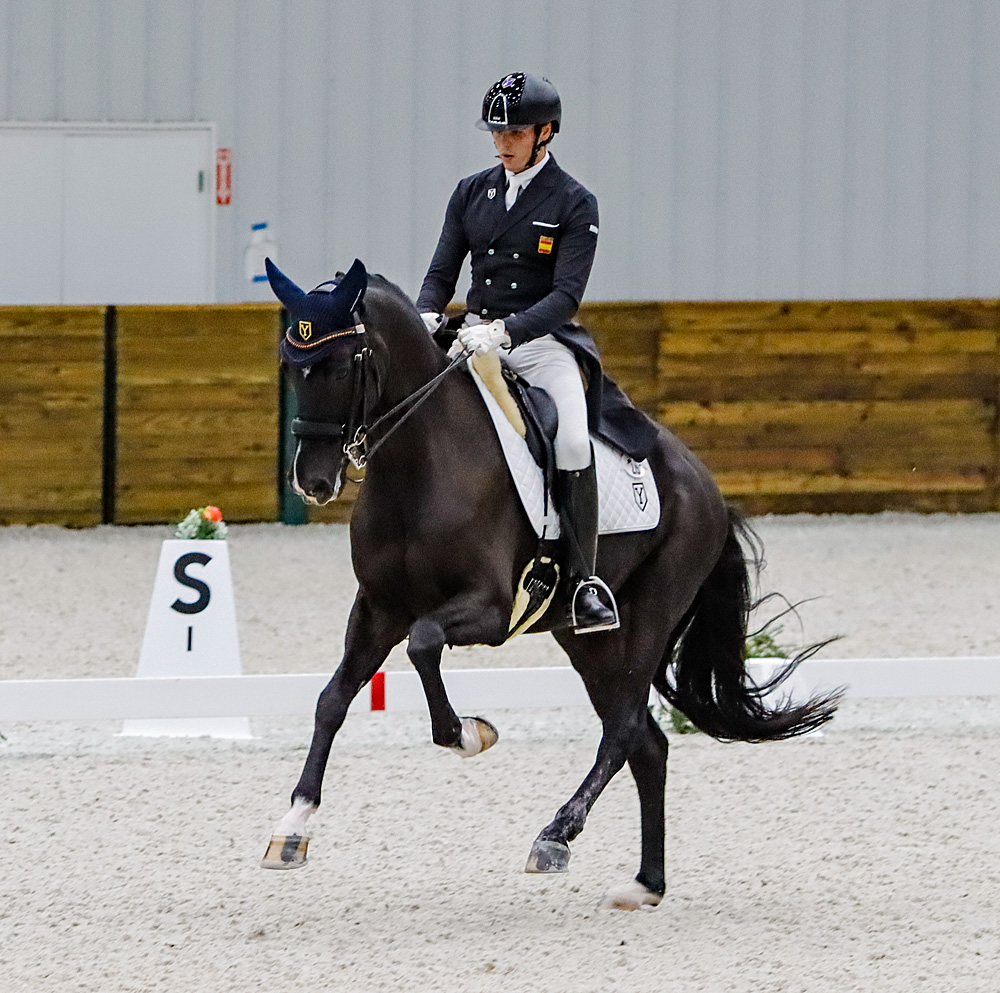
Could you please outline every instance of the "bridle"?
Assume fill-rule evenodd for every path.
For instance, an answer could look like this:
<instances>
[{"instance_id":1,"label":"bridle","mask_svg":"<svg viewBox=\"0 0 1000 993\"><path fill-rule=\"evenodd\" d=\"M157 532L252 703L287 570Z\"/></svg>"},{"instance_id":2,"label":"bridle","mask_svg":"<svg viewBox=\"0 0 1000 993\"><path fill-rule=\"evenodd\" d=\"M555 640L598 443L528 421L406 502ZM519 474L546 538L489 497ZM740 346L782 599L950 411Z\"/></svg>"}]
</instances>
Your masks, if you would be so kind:
<instances>
[{"instance_id":1,"label":"bridle","mask_svg":"<svg viewBox=\"0 0 1000 993\"><path fill-rule=\"evenodd\" d=\"M456 354L446 368L368 425L370 414L380 395L377 369L374 364L372 348L363 343L355 351L353 356L352 399L347 421L297 417L292 419L291 432L294 437L330 441L342 440L342 456L338 470L338 477L342 474L348 460L359 471L365 468L373 455L404 422L413 414L438 386L444 377L472 354L470 350L464 349ZM376 431L401 412L401 416L372 444L369 439ZM359 337L368 333L359 319L352 332Z\"/></svg>"}]
</instances>

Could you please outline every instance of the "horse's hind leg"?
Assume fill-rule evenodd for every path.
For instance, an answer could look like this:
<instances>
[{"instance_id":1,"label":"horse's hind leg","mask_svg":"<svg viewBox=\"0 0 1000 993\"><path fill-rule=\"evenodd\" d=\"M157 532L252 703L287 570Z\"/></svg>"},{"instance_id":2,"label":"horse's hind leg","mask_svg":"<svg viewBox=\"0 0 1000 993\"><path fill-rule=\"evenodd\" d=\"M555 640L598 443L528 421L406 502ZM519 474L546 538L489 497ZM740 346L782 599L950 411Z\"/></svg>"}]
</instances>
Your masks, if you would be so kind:
<instances>
[{"instance_id":1,"label":"horse's hind leg","mask_svg":"<svg viewBox=\"0 0 1000 993\"><path fill-rule=\"evenodd\" d=\"M378 670L392 648L401 638L390 633L375 621L371 609L359 592L354 604L348 626L343 660L318 699L311 745L302 773L292 794L290 811L276 824L269 846L261 864L265 868L283 869L296 868L305 863L308 842L307 821L321 803L321 786L334 737L342 725L351 701Z\"/></svg>"},{"instance_id":2,"label":"horse's hind leg","mask_svg":"<svg viewBox=\"0 0 1000 993\"><path fill-rule=\"evenodd\" d=\"M499 735L494 725L481 717L458 717L448 699L440 669L441 657L446 640L444 629L436 619L428 616L419 619L411 626L407 653L422 682L432 722L432 738L435 744L450 748L462 757L470 757L488 749L498 740Z\"/></svg>"},{"instance_id":3,"label":"horse's hind leg","mask_svg":"<svg viewBox=\"0 0 1000 993\"><path fill-rule=\"evenodd\" d=\"M587 688L603 721L604 731L594 765L572 798L560 808L552 822L543 829L533 844L525 869L529 874L567 871L570 856L569 843L582 831L589 811L609 782L623 766L647 732L645 723L648 686L631 686L633 692L615 701L613 706L600 706L596 697L596 686L587 681ZM600 635L589 635L592 640Z\"/></svg>"},{"instance_id":4,"label":"horse's hind leg","mask_svg":"<svg viewBox=\"0 0 1000 993\"><path fill-rule=\"evenodd\" d=\"M665 891L664 850L664 797L668 748L667 739L654 718L646 711L646 732L627 759L640 797L642 849L641 865L638 875L627 883L610 888L603 897L600 906L605 909L635 910L645 905L657 906Z\"/></svg>"}]
</instances>

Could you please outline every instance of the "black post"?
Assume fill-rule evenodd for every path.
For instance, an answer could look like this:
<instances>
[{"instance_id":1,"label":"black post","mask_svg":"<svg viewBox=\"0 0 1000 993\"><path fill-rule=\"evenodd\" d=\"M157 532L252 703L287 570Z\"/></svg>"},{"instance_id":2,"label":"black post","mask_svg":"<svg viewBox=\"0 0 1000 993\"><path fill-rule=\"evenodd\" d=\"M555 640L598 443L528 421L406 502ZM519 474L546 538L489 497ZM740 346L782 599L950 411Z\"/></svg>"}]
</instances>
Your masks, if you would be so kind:
<instances>
[{"instance_id":1,"label":"black post","mask_svg":"<svg viewBox=\"0 0 1000 993\"><path fill-rule=\"evenodd\" d=\"M111 524L115 523L115 512L117 453L117 317L115 306L110 305L105 308L104 325L104 393L102 433L102 523Z\"/></svg>"}]
</instances>

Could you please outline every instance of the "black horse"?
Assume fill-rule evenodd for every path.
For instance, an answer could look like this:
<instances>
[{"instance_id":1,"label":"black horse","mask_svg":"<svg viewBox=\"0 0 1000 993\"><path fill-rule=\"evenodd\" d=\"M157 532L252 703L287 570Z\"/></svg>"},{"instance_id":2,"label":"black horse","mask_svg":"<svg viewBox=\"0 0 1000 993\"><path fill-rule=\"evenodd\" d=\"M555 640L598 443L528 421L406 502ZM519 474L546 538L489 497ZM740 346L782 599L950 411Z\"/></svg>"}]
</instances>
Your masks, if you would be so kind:
<instances>
[{"instance_id":1,"label":"black horse","mask_svg":"<svg viewBox=\"0 0 1000 993\"><path fill-rule=\"evenodd\" d=\"M511 480L488 412L470 375L459 369L445 373L449 360L427 332L414 306L398 287L357 264L333 292L304 293L271 266L272 286L299 327L289 330L283 365L296 393L298 443L289 476L294 488L309 503L326 504L340 489L346 462L344 450L359 423L368 424L419 393L421 405L404 420L395 412L377 454L373 449L351 522L352 559L359 587L349 619L343 660L318 700L312 744L287 815L280 821L262 865L292 869L305 861L306 819L317 808L331 745L352 700L377 671L392 648L404 640L427 697L434 742L470 756L494 744L497 731L483 718L459 718L449 703L439 666L444 645L499 645L507 640L516 586L538 543ZM735 510L727 506L703 464L664 427L649 458L663 511L655 530L604 536L599 541L598 570L617 596L622 621L619 630L575 636L558 599L531 631L550 630L580 675L604 729L594 764L581 785L534 841L526 870L557 873L568 868L570 842L579 834L597 797L627 761L641 804L641 864L635 880L609 890L602 905L626 910L659 903L664 893L664 795L668 741L647 707L650 685L703 731L720 740L758 742L805 734L833 717L838 694L769 706L763 698L793 671L796 658L764 685L754 685L745 668L746 623L752 602L745 548L754 538ZM331 324L330 312L339 311L349 316Z\"/></svg>"}]
</instances>

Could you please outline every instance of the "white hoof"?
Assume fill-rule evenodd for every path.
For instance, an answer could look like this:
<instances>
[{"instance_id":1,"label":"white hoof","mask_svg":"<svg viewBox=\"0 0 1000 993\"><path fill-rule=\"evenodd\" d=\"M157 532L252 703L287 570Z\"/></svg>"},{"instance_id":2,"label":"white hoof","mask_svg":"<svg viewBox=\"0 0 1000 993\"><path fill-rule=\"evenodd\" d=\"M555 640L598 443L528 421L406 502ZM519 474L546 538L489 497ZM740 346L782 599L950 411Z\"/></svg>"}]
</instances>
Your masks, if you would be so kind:
<instances>
[{"instance_id":1,"label":"white hoof","mask_svg":"<svg viewBox=\"0 0 1000 993\"><path fill-rule=\"evenodd\" d=\"M599 909L633 911L645 906L655 907L662 901L661 896L649 890L637 880L632 879L627 883L612 887L605 893L599 905Z\"/></svg>"},{"instance_id":2,"label":"white hoof","mask_svg":"<svg viewBox=\"0 0 1000 993\"><path fill-rule=\"evenodd\" d=\"M461 722L462 726L461 741L459 745L450 746L452 751L464 758L476 755L490 748L498 741L499 733L493 724L481 717L462 717Z\"/></svg>"}]
</instances>

